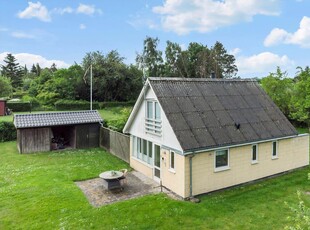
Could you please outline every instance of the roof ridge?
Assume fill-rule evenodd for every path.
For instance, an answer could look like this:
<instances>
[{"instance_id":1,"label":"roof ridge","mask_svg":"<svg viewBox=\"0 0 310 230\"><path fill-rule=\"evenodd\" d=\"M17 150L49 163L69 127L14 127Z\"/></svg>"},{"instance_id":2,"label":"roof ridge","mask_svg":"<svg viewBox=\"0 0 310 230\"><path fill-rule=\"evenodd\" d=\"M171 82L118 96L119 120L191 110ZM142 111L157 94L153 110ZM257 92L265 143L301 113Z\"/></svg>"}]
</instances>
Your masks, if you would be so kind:
<instances>
[{"instance_id":1,"label":"roof ridge","mask_svg":"<svg viewBox=\"0 0 310 230\"><path fill-rule=\"evenodd\" d=\"M86 113L90 113L99 112L96 110L85 110L81 111L63 111L59 112L55 111L43 112L36 113L20 114L14 114L14 116L25 116L42 115L49 115L53 114L51 115L60 114L73 114Z\"/></svg>"},{"instance_id":2,"label":"roof ridge","mask_svg":"<svg viewBox=\"0 0 310 230\"><path fill-rule=\"evenodd\" d=\"M252 78L236 79L237 78L229 79L222 79L204 78L186 78L168 77L149 77L148 79L151 81L176 81L183 82L181 81L188 82L192 81L195 82L252 82L256 83L257 81L257 80Z\"/></svg>"}]
</instances>

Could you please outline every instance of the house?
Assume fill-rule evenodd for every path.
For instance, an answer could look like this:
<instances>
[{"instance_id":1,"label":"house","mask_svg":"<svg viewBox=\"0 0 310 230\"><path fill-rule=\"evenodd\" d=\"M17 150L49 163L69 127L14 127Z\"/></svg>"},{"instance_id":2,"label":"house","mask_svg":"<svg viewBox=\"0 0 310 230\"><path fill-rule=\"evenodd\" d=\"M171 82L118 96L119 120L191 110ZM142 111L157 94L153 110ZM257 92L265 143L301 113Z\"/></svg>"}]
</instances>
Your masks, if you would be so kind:
<instances>
[{"instance_id":1,"label":"house","mask_svg":"<svg viewBox=\"0 0 310 230\"><path fill-rule=\"evenodd\" d=\"M98 147L99 143L100 127L103 121L98 111L93 110L91 111L61 112L42 113L32 114L14 114L14 124L17 129L17 145L20 153L26 153L42 151L48 151L66 148L83 148Z\"/></svg>"},{"instance_id":2,"label":"house","mask_svg":"<svg viewBox=\"0 0 310 230\"><path fill-rule=\"evenodd\" d=\"M299 135L293 126L261 88L255 80L243 80L164 78L149 78L146 82L141 93L125 126L123 132L130 134L131 147L130 152L130 166L148 176L184 198L217 190L244 183L308 165L309 161L309 134Z\"/></svg>"}]
</instances>

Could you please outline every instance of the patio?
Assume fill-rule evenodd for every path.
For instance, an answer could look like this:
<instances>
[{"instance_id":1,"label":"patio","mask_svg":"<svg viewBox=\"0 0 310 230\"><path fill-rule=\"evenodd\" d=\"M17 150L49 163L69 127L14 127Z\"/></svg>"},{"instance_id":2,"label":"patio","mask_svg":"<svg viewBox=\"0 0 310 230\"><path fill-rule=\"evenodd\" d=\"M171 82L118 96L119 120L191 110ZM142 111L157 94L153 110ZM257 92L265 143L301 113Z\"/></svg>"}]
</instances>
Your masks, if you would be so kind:
<instances>
[{"instance_id":1,"label":"patio","mask_svg":"<svg viewBox=\"0 0 310 230\"><path fill-rule=\"evenodd\" d=\"M79 181L75 182L77 185L83 192L87 198L90 204L94 206L94 207L98 207L116 202L131 199L142 196L150 194L155 194L161 192L161 188L159 184L136 171L132 171L127 173L126 179L123 190L119 189L111 190L106 189L103 179L99 178L89 179L91 180ZM162 188L162 192L166 193L170 197L174 199L182 199L170 191L163 187Z\"/></svg>"}]
</instances>

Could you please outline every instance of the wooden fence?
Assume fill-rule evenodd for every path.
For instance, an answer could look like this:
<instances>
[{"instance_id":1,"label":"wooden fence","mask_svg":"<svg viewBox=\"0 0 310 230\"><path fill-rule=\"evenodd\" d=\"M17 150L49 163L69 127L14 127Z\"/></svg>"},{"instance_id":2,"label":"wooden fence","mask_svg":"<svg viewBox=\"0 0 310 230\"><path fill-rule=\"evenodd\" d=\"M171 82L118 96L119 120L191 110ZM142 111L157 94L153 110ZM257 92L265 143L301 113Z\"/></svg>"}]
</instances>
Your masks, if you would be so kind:
<instances>
[{"instance_id":1,"label":"wooden fence","mask_svg":"<svg viewBox=\"0 0 310 230\"><path fill-rule=\"evenodd\" d=\"M129 136L119 132L114 131L110 129L102 127L100 130L100 147L104 148L105 149L114 155L125 161L129 164L130 152L130 138Z\"/></svg>"}]
</instances>

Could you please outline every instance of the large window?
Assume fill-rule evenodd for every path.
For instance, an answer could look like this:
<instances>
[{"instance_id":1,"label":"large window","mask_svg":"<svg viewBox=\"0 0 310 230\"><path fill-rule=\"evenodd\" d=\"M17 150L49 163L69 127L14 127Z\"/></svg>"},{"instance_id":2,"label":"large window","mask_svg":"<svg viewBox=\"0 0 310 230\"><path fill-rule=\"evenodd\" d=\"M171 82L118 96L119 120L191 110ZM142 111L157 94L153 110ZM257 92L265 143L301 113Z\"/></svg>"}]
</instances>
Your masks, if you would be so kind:
<instances>
[{"instance_id":1,"label":"large window","mask_svg":"<svg viewBox=\"0 0 310 230\"><path fill-rule=\"evenodd\" d=\"M229 169L229 153L228 149L224 149L226 150L219 150L215 151L215 170L218 171Z\"/></svg>"},{"instance_id":2,"label":"large window","mask_svg":"<svg viewBox=\"0 0 310 230\"><path fill-rule=\"evenodd\" d=\"M272 157L273 159L278 158L278 142L277 141L273 141L272 144Z\"/></svg>"},{"instance_id":3,"label":"large window","mask_svg":"<svg viewBox=\"0 0 310 230\"><path fill-rule=\"evenodd\" d=\"M156 101L146 101L146 113L145 124L146 132L149 133L157 135L161 135L162 126L161 117L161 113L159 103Z\"/></svg>"},{"instance_id":4,"label":"large window","mask_svg":"<svg viewBox=\"0 0 310 230\"><path fill-rule=\"evenodd\" d=\"M137 158L151 165L153 165L153 143L144 139L138 137L134 137L133 135L133 148L132 155Z\"/></svg>"},{"instance_id":5,"label":"large window","mask_svg":"<svg viewBox=\"0 0 310 230\"><path fill-rule=\"evenodd\" d=\"M170 151L169 169L173 171L175 170L175 152L174 151Z\"/></svg>"},{"instance_id":6,"label":"large window","mask_svg":"<svg viewBox=\"0 0 310 230\"><path fill-rule=\"evenodd\" d=\"M252 145L252 164L254 164L258 162L258 145L256 144L254 145Z\"/></svg>"}]
</instances>

